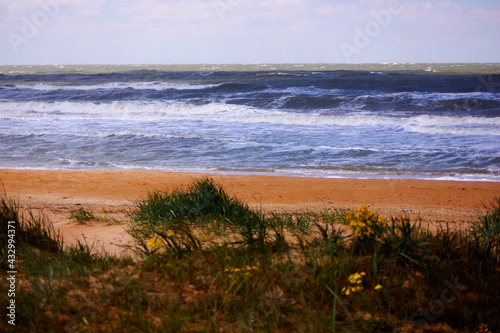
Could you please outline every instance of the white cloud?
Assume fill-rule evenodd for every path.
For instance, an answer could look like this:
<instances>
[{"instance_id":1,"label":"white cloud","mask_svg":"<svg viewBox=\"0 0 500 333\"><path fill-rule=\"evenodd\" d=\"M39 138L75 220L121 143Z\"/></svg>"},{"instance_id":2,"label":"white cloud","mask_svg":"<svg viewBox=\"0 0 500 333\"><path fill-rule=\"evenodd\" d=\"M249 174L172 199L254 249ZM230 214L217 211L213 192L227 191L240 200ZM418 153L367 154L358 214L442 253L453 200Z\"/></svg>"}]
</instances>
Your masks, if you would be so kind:
<instances>
[{"instance_id":1,"label":"white cloud","mask_svg":"<svg viewBox=\"0 0 500 333\"><path fill-rule=\"evenodd\" d=\"M367 22L373 21L372 11L385 9L390 0L161 0L0 0L0 28L3 34L20 31L25 18L29 19L41 8L39 4L56 1L63 3L58 14L44 27L36 38L44 43L29 43L30 53L36 63L36 54L44 51L35 47L76 49L95 54L105 53L110 57L120 51L123 58L128 54L141 54L144 48L150 53L177 54L178 59L182 59L183 51L191 59L203 59L204 54L211 54L213 59L231 59L235 62L250 60L249 55L289 61L294 54L302 54L304 59L320 59L335 61L334 52L338 52L338 43L352 40L355 27L364 28ZM403 12L393 17L390 23L363 53L364 59L370 60L372 49L387 47L387 54L409 54L418 49L425 49L438 57L439 53L460 45L498 40L500 33L500 5L485 5L483 0L468 3L463 0L399 0L404 6ZM214 5L220 3L227 5L221 16ZM67 44L56 44L62 40Z\"/></svg>"},{"instance_id":2,"label":"white cloud","mask_svg":"<svg viewBox=\"0 0 500 333\"><path fill-rule=\"evenodd\" d=\"M208 17L212 16L213 9L211 5L211 1L192 0L184 1L162 1L156 0L130 1L124 0L126 1L118 1L112 6L117 14L126 16L139 21L156 20L194 20L205 19Z\"/></svg>"}]
</instances>

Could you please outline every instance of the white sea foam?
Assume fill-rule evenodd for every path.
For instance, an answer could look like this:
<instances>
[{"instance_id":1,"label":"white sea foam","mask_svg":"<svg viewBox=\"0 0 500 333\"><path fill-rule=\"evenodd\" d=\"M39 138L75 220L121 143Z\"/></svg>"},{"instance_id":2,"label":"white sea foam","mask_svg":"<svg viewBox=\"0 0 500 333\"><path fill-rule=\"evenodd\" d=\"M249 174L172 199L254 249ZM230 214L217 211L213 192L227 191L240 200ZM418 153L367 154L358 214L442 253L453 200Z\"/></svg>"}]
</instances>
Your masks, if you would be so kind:
<instances>
[{"instance_id":1,"label":"white sea foam","mask_svg":"<svg viewBox=\"0 0 500 333\"><path fill-rule=\"evenodd\" d=\"M443 127L421 126L411 126L409 129L410 131L419 133L436 134L445 134L466 136L483 135L496 136L500 136L500 129L468 128L449 128Z\"/></svg>"},{"instance_id":2,"label":"white sea foam","mask_svg":"<svg viewBox=\"0 0 500 333\"><path fill-rule=\"evenodd\" d=\"M337 179L428 179L442 181L460 181L483 182L500 182L500 178L495 175L488 175L469 173L449 173L443 172L436 174L431 174L415 172L411 173L402 171L382 172L374 170L371 172L340 169L324 170L312 170L296 168L290 169L281 169L277 168L265 169L250 169L246 168L236 169L226 169L214 167L192 167L166 166L150 166L129 164L113 163L107 163L107 169L156 171L192 173L225 174L236 175L246 175L250 174L255 175L280 176L326 178ZM21 167L8 165L9 168L20 170L67 170L69 166L41 166L37 167L29 166ZM76 160L65 160L64 162L77 169L81 169L81 162Z\"/></svg>"},{"instance_id":3,"label":"white sea foam","mask_svg":"<svg viewBox=\"0 0 500 333\"><path fill-rule=\"evenodd\" d=\"M430 149L403 148L397 149L389 149L385 147L383 148L370 148L358 146L337 147L327 146L322 145L314 148L317 150L321 150L342 151L361 151L378 153L379 152L401 153L403 154L426 153L442 153L442 150Z\"/></svg>"},{"instance_id":4,"label":"white sea foam","mask_svg":"<svg viewBox=\"0 0 500 333\"><path fill-rule=\"evenodd\" d=\"M203 84L172 82L157 81L155 82L116 82L101 84L85 85L61 84L61 85L45 83L39 83L31 85L25 84L19 84L10 88L30 89L44 91L67 90L105 90L124 89L147 90L193 90L204 89L218 86L220 84Z\"/></svg>"},{"instance_id":5,"label":"white sea foam","mask_svg":"<svg viewBox=\"0 0 500 333\"><path fill-rule=\"evenodd\" d=\"M16 131L14 135L25 136L50 136L54 135L63 136L73 137L88 138L100 138L123 137L132 137L157 138L161 139L165 138L178 139L185 139L194 140L201 139L205 140L210 139L206 137L202 137L198 135L184 135L168 133L152 133L132 130L110 131L104 131L96 133L92 133L80 131L51 131L47 130L43 131L32 131L28 132L21 129L21 131Z\"/></svg>"},{"instance_id":6,"label":"white sea foam","mask_svg":"<svg viewBox=\"0 0 500 333\"><path fill-rule=\"evenodd\" d=\"M0 103L0 118L6 119L41 120L101 120L146 121L182 120L253 124L258 123L277 125L308 126L325 126L333 127L337 126L356 127L384 127L412 132L435 134L479 135L500 136L500 117L489 117L421 115L408 117L382 116L372 112L354 113L347 113L343 115L323 115L319 113L299 113L280 110L268 110L247 106L230 104L212 103L201 105L196 105L176 102L168 104L157 101L153 103L129 102L95 103L56 102L52 103L38 102Z\"/></svg>"}]
</instances>

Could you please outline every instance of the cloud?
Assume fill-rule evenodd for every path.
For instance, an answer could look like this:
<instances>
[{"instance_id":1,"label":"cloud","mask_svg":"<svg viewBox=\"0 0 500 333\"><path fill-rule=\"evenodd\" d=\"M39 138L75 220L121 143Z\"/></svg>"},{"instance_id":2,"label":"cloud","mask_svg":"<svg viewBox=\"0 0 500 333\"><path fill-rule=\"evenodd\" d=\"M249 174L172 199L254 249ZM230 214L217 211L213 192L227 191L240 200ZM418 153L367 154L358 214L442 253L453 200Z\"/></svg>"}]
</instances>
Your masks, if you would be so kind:
<instances>
[{"instance_id":1,"label":"cloud","mask_svg":"<svg viewBox=\"0 0 500 333\"><path fill-rule=\"evenodd\" d=\"M24 21L40 10L42 4L51 1L62 2L59 13L42 28L36 38L39 42L27 44L33 59L45 49L65 48L83 50L83 52L106 53L110 57L120 49L123 58L127 54L141 54L136 50L147 49L149 53L177 54L177 59L183 59L183 53L202 62L205 54L211 54L211 59L234 59L233 62L248 61L254 56L259 57L259 61L267 57L276 61L292 61L294 55L303 55L299 59L328 62L342 61L343 57L335 57L335 52L339 53L338 45L342 42L352 42L356 27L363 29L367 23L374 20L372 12L387 8L388 0L161 0L0 0L0 29L5 36L8 32L20 32ZM403 5L403 12L391 18L391 22L361 55L360 61L379 61L370 52L378 50L379 54L385 53L390 56L400 54L404 56L417 54L421 48L438 59L448 49L456 49L460 46L459 52L467 52L467 44L484 45L500 38L500 7L496 1L480 0L473 2L466 0L400 0ZM62 39L66 44L58 44Z\"/></svg>"},{"instance_id":2,"label":"cloud","mask_svg":"<svg viewBox=\"0 0 500 333\"><path fill-rule=\"evenodd\" d=\"M190 0L184 1L167 1L151 0L137 1L123 0L115 3L112 7L118 15L125 16L137 21L160 20L203 20L212 15L213 10L211 1Z\"/></svg>"}]
</instances>

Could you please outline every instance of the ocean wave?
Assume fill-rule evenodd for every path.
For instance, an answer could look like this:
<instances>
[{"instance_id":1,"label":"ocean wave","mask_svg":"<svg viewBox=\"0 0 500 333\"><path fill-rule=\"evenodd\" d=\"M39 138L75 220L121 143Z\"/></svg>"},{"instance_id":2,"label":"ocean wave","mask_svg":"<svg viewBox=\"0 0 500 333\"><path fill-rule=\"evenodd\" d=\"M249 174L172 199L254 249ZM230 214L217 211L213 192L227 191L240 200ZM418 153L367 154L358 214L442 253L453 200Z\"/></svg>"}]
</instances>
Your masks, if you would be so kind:
<instances>
[{"instance_id":1,"label":"ocean wave","mask_svg":"<svg viewBox=\"0 0 500 333\"><path fill-rule=\"evenodd\" d=\"M253 124L258 123L280 125L315 126L373 127L377 126L401 129L412 132L422 132L438 134L477 135L500 135L500 117L455 116L433 115L398 116L382 115L372 112L346 112L335 115L330 113L326 115L319 112L308 112L300 113L274 109L268 110L241 105L218 103L213 103L198 105L183 103L172 103L168 104L159 102L152 103L130 102L95 103L56 102L52 103L42 102L33 102L15 103L0 103L0 118L6 119L43 120L110 120L133 121L155 121L178 120L222 122L231 123L246 123Z\"/></svg>"},{"instance_id":2,"label":"ocean wave","mask_svg":"<svg viewBox=\"0 0 500 333\"><path fill-rule=\"evenodd\" d=\"M37 83L32 85L26 84L20 84L12 85L8 88L15 89L26 89L42 91L79 90L79 91L104 90L131 89L138 90L155 90L159 91L166 90L198 90L216 87L220 84L201 84L177 82L164 82L158 81L156 82L115 82L100 84L85 85L65 84L57 84Z\"/></svg>"},{"instance_id":3,"label":"ocean wave","mask_svg":"<svg viewBox=\"0 0 500 333\"><path fill-rule=\"evenodd\" d=\"M136 138L140 137L153 139L157 138L161 139L168 138L192 140L198 140L202 139L206 140L207 138L196 135L186 135L167 133L154 133L144 132L132 130L110 131L105 131L93 133L86 132L54 131L47 130L41 131L30 131L30 132L21 130L16 132L10 135L23 136L61 136L70 137L93 138L111 138L115 137L124 138L130 137L131 138Z\"/></svg>"},{"instance_id":4,"label":"ocean wave","mask_svg":"<svg viewBox=\"0 0 500 333\"><path fill-rule=\"evenodd\" d=\"M395 149L391 149L386 147L382 148L370 148L359 146L349 146L345 147L327 146L321 145L314 148L319 151L325 150L326 151L332 150L330 151L361 151L374 152L379 153L377 152L412 154L418 153L418 154L441 153L443 152L443 150L429 149L404 148Z\"/></svg>"},{"instance_id":5,"label":"ocean wave","mask_svg":"<svg viewBox=\"0 0 500 333\"><path fill-rule=\"evenodd\" d=\"M5 75L0 75L0 166L59 168L65 169L148 169L240 173L263 173L318 177L469 179L492 179L499 181L500 96L497 85L500 75L444 74L442 66L431 66L438 74L408 65L369 65L353 68L308 67L261 65L247 67L208 65L202 69L188 65L175 67L142 66L106 67L87 67L26 69L26 73L9 73L19 68L0 69Z\"/></svg>"},{"instance_id":6,"label":"ocean wave","mask_svg":"<svg viewBox=\"0 0 500 333\"><path fill-rule=\"evenodd\" d=\"M486 91L464 92L426 92L412 91L398 92L383 90L362 90L308 81L298 86L278 85L259 81L237 82L227 81L222 83L166 81L132 82L119 82L114 82L80 85L72 83L65 84L61 83L11 84L0 86L5 101L72 101L81 103L87 101L119 102L124 100L141 101L148 103L168 100L172 103L181 101L200 104L219 103L236 104L259 108L287 110L321 111L352 110L410 112L416 111L431 112L458 112L499 114L500 106L500 94Z\"/></svg>"},{"instance_id":7,"label":"ocean wave","mask_svg":"<svg viewBox=\"0 0 500 333\"><path fill-rule=\"evenodd\" d=\"M252 89L248 89L227 97L227 101L233 99L237 103L241 103L242 98L247 97L244 101L247 105L260 106L271 108L298 110L321 110L338 109L380 111L411 111L418 110L434 112L477 111L485 111L490 110L497 113L500 108L500 95L488 92L450 93L399 92L372 92L368 94L364 91L356 91L332 88L324 88L312 86L304 87L285 87L279 88L271 87L258 92Z\"/></svg>"},{"instance_id":8,"label":"ocean wave","mask_svg":"<svg viewBox=\"0 0 500 333\"><path fill-rule=\"evenodd\" d=\"M483 128L450 128L444 127L422 126L412 126L407 129L412 132L430 134L445 134L467 136L500 136L500 129L496 128L487 129Z\"/></svg>"}]
</instances>

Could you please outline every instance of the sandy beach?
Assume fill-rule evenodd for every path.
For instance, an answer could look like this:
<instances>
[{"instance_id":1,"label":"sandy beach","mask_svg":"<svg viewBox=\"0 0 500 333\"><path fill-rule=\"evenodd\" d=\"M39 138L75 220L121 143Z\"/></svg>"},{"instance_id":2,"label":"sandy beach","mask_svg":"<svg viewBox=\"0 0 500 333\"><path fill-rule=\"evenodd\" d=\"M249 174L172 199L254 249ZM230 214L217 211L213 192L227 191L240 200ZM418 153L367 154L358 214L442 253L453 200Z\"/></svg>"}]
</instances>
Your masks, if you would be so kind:
<instances>
[{"instance_id":1,"label":"sandy beach","mask_svg":"<svg viewBox=\"0 0 500 333\"><path fill-rule=\"evenodd\" d=\"M421 218L423 223L440 224L459 227L475 219L500 193L500 183L490 182L429 181L423 180L377 180L306 178L262 176L181 173L138 171L61 171L0 169L1 190L9 197L17 198L21 207L43 212L61 232L67 243L83 238L112 253L118 253L129 240L122 224L112 223L108 221L127 221L127 215L137 202L146 197L148 193L185 187L201 177L210 177L222 185L228 193L249 204L251 208L261 209L265 212L284 212L317 211L328 208L355 208L365 203L385 217L406 214L413 218ZM80 225L68 220L70 211L82 207L95 213L102 221Z\"/></svg>"}]
</instances>

